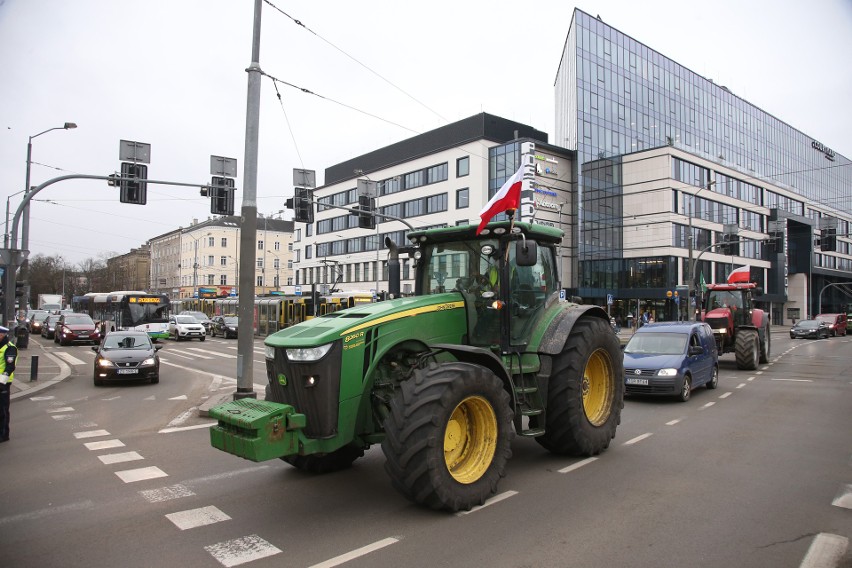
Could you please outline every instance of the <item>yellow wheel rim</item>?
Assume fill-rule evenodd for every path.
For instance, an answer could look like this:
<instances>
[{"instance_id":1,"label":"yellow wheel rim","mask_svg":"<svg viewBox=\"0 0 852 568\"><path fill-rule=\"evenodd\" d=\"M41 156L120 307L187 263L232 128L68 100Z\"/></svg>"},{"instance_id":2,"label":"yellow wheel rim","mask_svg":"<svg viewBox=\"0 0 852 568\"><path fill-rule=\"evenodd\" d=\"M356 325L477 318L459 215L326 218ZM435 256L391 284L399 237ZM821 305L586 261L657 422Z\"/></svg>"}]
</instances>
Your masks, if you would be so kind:
<instances>
[{"instance_id":1,"label":"yellow wheel rim","mask_svg":"<svg viewBox=\"0 0 852 568\"><path fill-rule=\"evenodd\" d=\"M614 371L608 353L601 348L592 353L584 370L582 385L583 406L587 418L593 426L602 426L610 416L615 387L612 381Z\"/></svg>"},{"instance_id":2,"label":"yellow wheel rim","mask_svg":"<svg viewBox=\"0 0 852 568\"><path fill-rule=\"evenodd\" d=\"M498 431L496 414L490 403L482 397L474 396L465 399L455 408L446 426L444 440L444 455L446 468L456 481L465 484L473 483L483 476L491 464L495 454Z\"/></svg>"}]
</instances>

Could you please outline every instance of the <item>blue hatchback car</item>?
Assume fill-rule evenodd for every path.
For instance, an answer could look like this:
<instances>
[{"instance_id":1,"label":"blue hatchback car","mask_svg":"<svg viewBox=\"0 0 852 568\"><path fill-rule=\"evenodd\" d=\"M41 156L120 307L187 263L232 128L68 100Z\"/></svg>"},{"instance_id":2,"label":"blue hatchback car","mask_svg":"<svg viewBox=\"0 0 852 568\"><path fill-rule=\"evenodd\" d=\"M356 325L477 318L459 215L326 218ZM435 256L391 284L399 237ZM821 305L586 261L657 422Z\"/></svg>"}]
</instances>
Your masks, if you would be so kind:
<instances>
[{"instance_id":1,"label":"blue hatchback car","mask_svg":"<svg viewBox=\"0 0 852 568\"><path fill-rule=\"evenodd\" d=\"M624 348L625 394L646 394L675 396L683 402L689 400L692 389L704 385L709 389L715 389L718 385L718 350L710 327L704 322L673 322L648 324L638 329Z\"/></svg>"}]
</instances>

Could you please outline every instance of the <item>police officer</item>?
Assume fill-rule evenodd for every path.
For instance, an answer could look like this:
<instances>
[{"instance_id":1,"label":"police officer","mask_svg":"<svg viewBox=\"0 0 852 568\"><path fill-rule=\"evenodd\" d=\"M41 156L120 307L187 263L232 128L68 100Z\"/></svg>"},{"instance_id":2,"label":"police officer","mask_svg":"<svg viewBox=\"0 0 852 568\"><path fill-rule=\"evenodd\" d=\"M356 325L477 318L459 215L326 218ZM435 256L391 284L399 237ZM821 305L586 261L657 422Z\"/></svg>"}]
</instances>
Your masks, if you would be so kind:
<instances>
[{"instance_id":1,"label":"police officer","mask_svg":"<svg viewBox=\"0 0 852 568\"><path fill-rule=\"evenodd\" d=\"M11 383L13 379L18 352L17 348L9 339L9 328L0 325L0 442L5 442L9 440L10 432L9 428L10 416L10 397Z\"/></svg>"}]
</instances>

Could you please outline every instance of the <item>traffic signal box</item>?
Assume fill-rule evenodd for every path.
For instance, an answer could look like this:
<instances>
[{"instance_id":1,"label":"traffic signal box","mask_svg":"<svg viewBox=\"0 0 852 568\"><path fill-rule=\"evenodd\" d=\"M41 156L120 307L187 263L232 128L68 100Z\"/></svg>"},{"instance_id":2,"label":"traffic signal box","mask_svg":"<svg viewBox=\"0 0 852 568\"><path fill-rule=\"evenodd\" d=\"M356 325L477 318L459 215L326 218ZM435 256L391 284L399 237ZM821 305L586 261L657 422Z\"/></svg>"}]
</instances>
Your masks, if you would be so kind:
<instances>
[{"instance_id":1,"label":"traffic signal box","mask_svg":"<svg viewBox=\"0 0 852 568\"><path fill-rule=\"evenodd\" d=\"M360 212L358 216L358 224L359 228L374 229L376 225L375 214L375 198L362 195L359 198L359 206Z\"/></svg>"},{"instance_id":2,"label":"traffic signal box","mask_svg":"<svg viewBox=\"0 0 852 568\"><path fill-rule=\"evenodd\" d=\"M823 252L829 252L836 251L836 228L822 228L820 236L820 247Z\"/></svg>"},{"instance_id":3,"label":"traffic signal box","mask_svg":"<svg viewBox=\"0 0 852 568\"><path fill-rule=\"evenodd\" d=\"M301 187L295 187L293 206L294 210L294 218L295 222L307 223L310 224L314 222L313 193L313 189Z\"/></svg>"},{"instance_id":4,"label":"traffic signal box","mask_svg":"<svg viewBox=\"0 0 852 568\"><path fill-rule=\"evenodd\" d=\"M120 193L120 202L125 203L145 205L147 201L147 184L145 181L147 178L147 166L140 164L128 162L121 162L121 178L119 179Z\"/></svg>"},{"instance_id":5,"label":"traffic signal box","mask_svg":"<svg viewBox=\"0 0 852 568\"><path fill-rule=\"evenodd\" d=\"M226 215L230 216L234 214L234 201L235 183L234 179L222 177L214 176L211 182L211 213L218 215Z\"/></svg>"}]
</instances>

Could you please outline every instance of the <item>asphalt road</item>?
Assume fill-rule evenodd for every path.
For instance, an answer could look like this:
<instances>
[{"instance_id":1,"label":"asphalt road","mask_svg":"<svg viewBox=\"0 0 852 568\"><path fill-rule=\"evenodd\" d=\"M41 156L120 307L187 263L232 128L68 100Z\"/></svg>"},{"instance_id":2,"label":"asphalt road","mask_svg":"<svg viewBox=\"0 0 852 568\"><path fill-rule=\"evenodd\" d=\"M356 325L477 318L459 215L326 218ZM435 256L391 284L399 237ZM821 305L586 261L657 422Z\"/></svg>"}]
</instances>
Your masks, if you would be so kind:
<instances>
[{"instance_id":1,"label":"asphalt road","mask_svg":"<svg viewBox=\"0 0 852 568\"><path fill-rule=\"evenodd\" d=\"M65 362L72 371L67 380L12 402L12 440L0 446L0 566L201 566L385 567L692 566L747 567L852 566L852 551L839 560L831 558L833 544L852 537L852 373L849 368L852 338L792 341L783 333L775 333L771 361L755 372L737 371L731 354L722 357L718 390L697 389L687 403L655 398L628 398L616 439L607 452L591 460L551 456L532 440L515 440L507 474L496 496L483 507L458 515L422 510L395 493L384 472L382 450L375 446L349 470L323 476L306 475L277 460L255 464L211 449L206 426L211 420L198 416L197 408L211 396L235 390L236 340L164 342L160 384L93 387L91 373L92 352L84 346L59 347L45 341L45 351ZM258 392L264 381L262 343L256 341L254 371ZM818 551L828 560L819 565Z\"/></svg>"}]
</instances>

